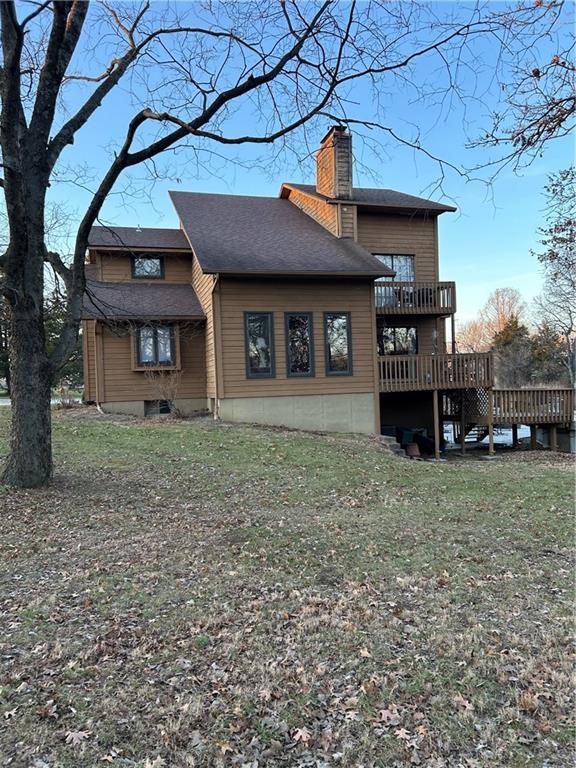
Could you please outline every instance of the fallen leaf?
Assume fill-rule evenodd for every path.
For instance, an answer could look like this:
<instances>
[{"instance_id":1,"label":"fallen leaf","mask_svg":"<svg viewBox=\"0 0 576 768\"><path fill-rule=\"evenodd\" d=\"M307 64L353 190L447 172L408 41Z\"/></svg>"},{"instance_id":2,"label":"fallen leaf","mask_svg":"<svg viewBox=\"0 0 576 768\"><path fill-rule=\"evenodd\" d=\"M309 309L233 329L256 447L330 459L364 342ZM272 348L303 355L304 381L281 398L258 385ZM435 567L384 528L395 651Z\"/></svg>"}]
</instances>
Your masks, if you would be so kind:
<instances>
[{"instance_id":1,"label":"fallen leaf","mask_svg":"<svg viewBox=\"0 0 576 768\"><path fill-rule=\"evenodd\" d=\"M470 712L474 710L473 704L468 700L459 692L453 696L453 700L456 705L459 709L463 711Z\"/></svg>"},{"instance_id":2,"label":"fallen leaf","mask_svg":"<svg viewBox=\"0 0 576 768\"><path fill-rule=\"evenodd\" d=\"M299 728L294 731L293 736L293 740L296 742L307 743L310 741L311 735L310 731L306 727L302 728Z\"/></svg>"},{"instance_id":3,"label":"fallen leaf","mask_svg":"<svg viewBox=\"0 0 576 768\"><path fill-rule=\"evenodd\" d=\"M531 713L536 711L538 707L538 698L533 694L529 691L522 691L518 698L518 706L521 711L527 712Z\"/></svg>"},{"instance_id":4,"label":"fallen leaf","mask_svg":"<svg viewBox=\"0 0 576 768\"><path fill-rule=\"evenodd\" d=\"M400 722L400 718L396 709L390 708L392 709L384 709L380 710L378 714L378 721L388 727L398 725Z\"/></svg>"},{"instance_id":5,"label":"fallen leaf","mask_svg":"<svg viewBox=\"0 0 576 768\"><path fill-rule=\"evenodd\" d=\"M66 739L65 737L66 744L73 746L78 746L85 740L89 738L91 732L79 730L81 731L70 731L66 733Z\"/></svg>"}]
</instances>

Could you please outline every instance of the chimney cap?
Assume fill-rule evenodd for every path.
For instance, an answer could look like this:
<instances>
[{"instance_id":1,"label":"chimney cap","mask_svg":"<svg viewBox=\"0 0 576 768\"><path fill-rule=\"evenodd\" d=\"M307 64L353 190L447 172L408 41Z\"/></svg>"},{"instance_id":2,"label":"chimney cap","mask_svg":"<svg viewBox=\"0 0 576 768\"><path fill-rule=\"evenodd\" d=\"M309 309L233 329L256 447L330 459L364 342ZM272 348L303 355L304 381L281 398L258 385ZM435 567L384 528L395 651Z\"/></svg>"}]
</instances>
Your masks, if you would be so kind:
<instances>
[{"instance_id":1,"label":"chimney cap","mask_svg":"<svg viewBox=\"0 0 576 768\"><path fill-rule=\"evenodd\" d=\"M339 124L331 126L327 132L321 140L320 144L322 144L330 137L332 133L346 134L347 130L347 126Z\"/></svg>"}]
</instances>

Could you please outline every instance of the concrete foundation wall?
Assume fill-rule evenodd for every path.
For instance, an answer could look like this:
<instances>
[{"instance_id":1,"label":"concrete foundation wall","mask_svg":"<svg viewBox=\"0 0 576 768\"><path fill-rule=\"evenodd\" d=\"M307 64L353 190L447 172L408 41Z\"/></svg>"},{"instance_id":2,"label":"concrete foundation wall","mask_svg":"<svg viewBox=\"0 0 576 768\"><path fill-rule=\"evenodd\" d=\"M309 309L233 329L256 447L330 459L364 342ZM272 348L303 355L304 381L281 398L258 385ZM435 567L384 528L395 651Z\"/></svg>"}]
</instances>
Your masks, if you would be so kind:
<instances>
[{"instance_id":1,"label":"concrete foundation wall","mask_svg":"<svg viewBox=\"0 0 576 768\"><path fill-rule=\"evenodd\" d=\"M375 428L374 395L370 393L350 394L307 395L266 397L232 398L221 399L219 406L219 415L223 420L241 422L245 422L319 431L345 432L374 434Z\"/></svg>"},{"instance_id":2,"label":"concrete foundation wall","mask_svg":"<svg viewBox=\"0 0 576 768\"><path fill-rule=\"evenodd\" d=\"M135 416L140 417L144 417L145 413L145 400L138 400L136 401L109 401L101 404L102 410L107 413L115 413ZM175 400L176 407L185 415L190 415L198 411L210 410L210 399L204 398L199 398L195 399L179 399Z\"/></svg>"},{"instance_id":3,"label":"concrete foundation wall","mask_svg":"<svg viewBox=\"0 0 576 768\"><path fill-rule=\"evenodd\" d=\"M102 410L106 413L113 413L144 417L144 401L108 401L110 402L101 403Z\"/></svg>"}]
</instances>

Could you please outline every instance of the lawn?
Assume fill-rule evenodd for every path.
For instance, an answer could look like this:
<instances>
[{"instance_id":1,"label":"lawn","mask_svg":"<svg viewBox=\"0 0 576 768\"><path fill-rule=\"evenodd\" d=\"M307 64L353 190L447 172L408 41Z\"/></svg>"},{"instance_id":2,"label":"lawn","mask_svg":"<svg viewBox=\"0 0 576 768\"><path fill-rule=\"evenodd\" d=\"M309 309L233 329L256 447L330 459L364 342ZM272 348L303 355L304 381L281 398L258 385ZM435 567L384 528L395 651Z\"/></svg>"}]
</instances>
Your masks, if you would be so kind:
<instances>
[{"instance_id":1,"label":"lawn","mask_svg":"<svg viewBox=\"0 0 576 768\"><path fill-rule=\"evenodd\" d=\"M441 464L412 462L389 455L370 440L194 422L142 422L101 416L88 408L55 414L56 479L50 489L22 492L0 489L0 765L33 768L101 766L175 767L194 766L296 766L470 768L568 767L573 758L571 657L572 617L573 466L567 458L544 453L520 453L490 462L470 460ZM5 453L9 411L0 408L0 456Z\"/></svg>"}]
</instances>

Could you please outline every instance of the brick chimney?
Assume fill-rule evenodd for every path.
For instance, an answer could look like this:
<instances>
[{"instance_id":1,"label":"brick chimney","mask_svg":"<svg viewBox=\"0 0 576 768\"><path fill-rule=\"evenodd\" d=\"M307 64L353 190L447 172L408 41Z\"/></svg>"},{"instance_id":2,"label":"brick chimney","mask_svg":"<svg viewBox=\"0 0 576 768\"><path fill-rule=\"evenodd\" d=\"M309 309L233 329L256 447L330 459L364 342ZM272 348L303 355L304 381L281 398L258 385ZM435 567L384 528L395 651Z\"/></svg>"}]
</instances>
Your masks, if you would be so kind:
<instances>
[{"instance_id":1,"label":"brick chimney","mask_svg":"<svg viewBox=\"0 0 576 768\"><path fill-rule=\"evenodd\" d=\"M352 139L351 135L344 126L333 126L321 141L320 148L316 154L316 190L321 194L333 199L352 199Z\"/></svg>"}]
</instances>

